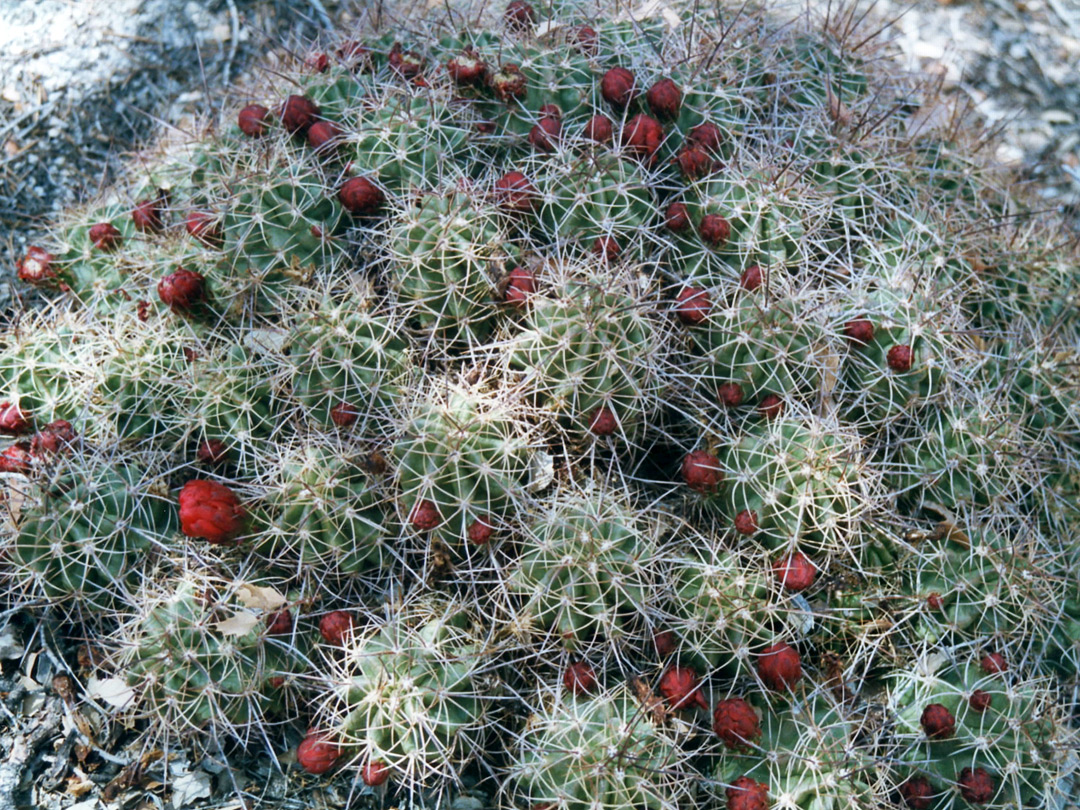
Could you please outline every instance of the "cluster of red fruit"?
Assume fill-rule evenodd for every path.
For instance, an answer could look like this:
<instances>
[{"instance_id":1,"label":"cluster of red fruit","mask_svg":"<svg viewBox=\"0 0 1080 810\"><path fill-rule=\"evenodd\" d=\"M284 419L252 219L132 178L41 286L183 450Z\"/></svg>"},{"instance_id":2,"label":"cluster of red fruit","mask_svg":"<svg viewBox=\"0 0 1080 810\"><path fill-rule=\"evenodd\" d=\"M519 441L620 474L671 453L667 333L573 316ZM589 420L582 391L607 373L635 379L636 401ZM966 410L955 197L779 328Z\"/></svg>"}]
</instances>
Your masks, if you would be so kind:
<instances>
[{"instance_id":1,"label":"cluster of red fruit","mask_svg":"<svg viewBox=\"0 0 1080 810\"><path fill-rule=\"evenodd\" d=\"M43 426L27 439L20 440L0 452L0 472L28 474L35 460L42 460L63 451L78 438L70 422L63 420L56 420ZM16 404L6 401L0 403L0 435L21 436L28 434L33 430L33 419Z\"/></svg>"}]
</instances>

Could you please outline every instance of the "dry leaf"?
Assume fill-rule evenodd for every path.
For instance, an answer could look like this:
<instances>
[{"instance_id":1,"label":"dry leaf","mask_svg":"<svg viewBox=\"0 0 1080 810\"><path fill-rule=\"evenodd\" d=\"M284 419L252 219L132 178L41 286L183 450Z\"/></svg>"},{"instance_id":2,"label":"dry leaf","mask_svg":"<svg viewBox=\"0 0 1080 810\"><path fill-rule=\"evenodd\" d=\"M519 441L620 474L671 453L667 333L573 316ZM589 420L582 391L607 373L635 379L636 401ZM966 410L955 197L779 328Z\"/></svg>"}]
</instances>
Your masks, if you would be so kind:
<instances>
[{"instance_id":1,"label":"dry leaf","mask_svg":"<svg viewBox=\"0 0 1080 810\"><path fill-rule=\"evenodd\" d=\"M65 790L68 794L78 798L84 795L95 787L95 783L90 780L83 775L73 775L68 778Z\"/></svg>"},{"instance_id":2,"label":"dry leaf","mask_svg":"<svg viewBox=\"0 0 1080 810\"><path fill-rule=\"evenodd\" d=\"M275 328L254 328L246 331L242 341L243 345L254 353L266 356L281 353L289 335L287 330Z\"/></svg>"},{"instance_id":3,"label":"dry leaf","mask_svg":"<svg viewBox=\"0 0 1080 810\"><path fill-rule=\"evenodd\" d=\"M172 785L173 792L172 797L172 804L178 810L198 799L210 798L212 792L211 787L210 775L201 769L178 776L174 779Z\"/></svg>"},{"instance_id":4,"label":"dry leaf","mask_svg":"<svg viewBox=\"0 0 1080 810\"><path fill-rule=\"evenodd\" d=\"M86 690L87 695L91 698L99 699L113 707L122 709L128 706L135 698L135 692L126 682L119 678L110 678L104 679L90 678Z\"/></svg>"},{"instance_id":5,"label":"dry leaf","mask_svg":"<svg viewBox=\"0 0 1080 810\"><path fill-rule=\"evenodd\" d=\"M681 19L675 11L662 0L647 0L644 4L630 13L630 18L636 21L642 21L657 16L662 17L666 25L672 30L681 24Z\"/></svg>"},{"instance_id":6,"label":"dry leaf","mask_svg":"<svg viewBox=\"0 0 1080 810\"><path fill-rule=\"evenodd\" d=\"M252 613L244 612L238 612L228 619L217 623L214 628L223 636L244 636L251 632L259 622L259 618Z\"/></svg>"},{"instance_id":7,"label":"dry leaf","mask_svg":"<svg viewBox=\"0 0 1080 810\"><path fill-rule=\"evenodd\" d=\"M237 598L245 607L264 610L276 610L287 603L288 599L272 587L265 587L248 584L243 584L236 591Z\"/></svg>"},{"instance_id":8,"label":"dry leaf","mask_svg":"<svg viewBox=\"0 0 1080 810\"><path fill-rule=\"evenodd\" d=\"M635 675L630 678L629 683L631 690L641 707L650 717L654 723L660 724L665 722L670 713L661 698L657 697L643 678Z\"/></svg>"},{"instance_id":9,"label":"dry leaf","mask_svg":"<svg viewBox=\"0 0 1080 810\"><path fill-rule=\"evenodd\" d=\"M29 479L21 474L13 473L4 476L3 487L0 491L0 499L6 508L6 512L14 526L18 525L24 503L27 499Z\"/></svg>"},{"instance_id":10,"label":"dry leaf","mask_svg":"<svg viewBox=\"0 0 1080 810\"><path fill-rule=\"evenodd\" d=\"M530 480L526 488L531 492L537 492L541 491L551 484L555 477L554 456L538 450L530 459Z\"/></svg>"}]
</instances>

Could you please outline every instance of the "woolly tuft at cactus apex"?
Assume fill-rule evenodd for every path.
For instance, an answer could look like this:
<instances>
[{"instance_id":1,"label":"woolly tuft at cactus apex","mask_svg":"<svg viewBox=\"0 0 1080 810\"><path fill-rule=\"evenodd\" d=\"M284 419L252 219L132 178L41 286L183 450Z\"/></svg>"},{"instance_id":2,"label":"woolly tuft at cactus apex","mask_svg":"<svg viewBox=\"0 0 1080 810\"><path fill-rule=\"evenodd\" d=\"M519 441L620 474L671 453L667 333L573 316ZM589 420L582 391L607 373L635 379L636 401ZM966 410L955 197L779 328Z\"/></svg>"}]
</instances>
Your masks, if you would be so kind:
<instances>
[{"instance_id":1,"label":"woolly tuft at cactus apex","mask_svg":"<svg viewBox=\"0 0 1080 810\"><path fill-rule=\"evenodd\" d=\"M1076 799L1080 571L1080 312L1074 290L1080 253L1062 225L981 149L990 135L959 107L926 123L935 85L895 69L854 8L821 18L762 9L596 9L573 0L543 5L516 0L479 21L453 7L406 20L370 13L243 84L187 138L165 138L87 203L64 212L18 264L19 279L50 301L5 331L0 346L0 423L5 519L0 555L8 611L40 627L53 657L72 671L64 691L88 753L118 765L159 750L176 758L157 783L186 800L191 762L212 761L231 775L216 790L248 802L271 780L309 802L336 806L589 809L1062 807ZM116 792L148 787L118 773Z\"/></svg>"}]
</instances>

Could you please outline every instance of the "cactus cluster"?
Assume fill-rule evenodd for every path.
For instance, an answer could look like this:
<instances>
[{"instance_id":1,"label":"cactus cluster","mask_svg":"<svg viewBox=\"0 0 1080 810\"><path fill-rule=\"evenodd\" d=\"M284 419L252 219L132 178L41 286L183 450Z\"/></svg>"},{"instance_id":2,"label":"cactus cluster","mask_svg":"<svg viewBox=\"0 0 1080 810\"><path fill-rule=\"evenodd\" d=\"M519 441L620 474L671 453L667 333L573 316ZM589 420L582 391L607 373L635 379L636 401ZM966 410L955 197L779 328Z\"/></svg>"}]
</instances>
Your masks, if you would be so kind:
<instances>
[{"instance_id":1,"label":"cactus cluster","mask_svg":"<svg viewBox=\"0 0 1080 810\"><path fill-rule=\"evenodd\" d=\"M193 136L147 154L121 182L64 216L18 265L19 278L53 293L49 305L6 328L0 345L0 466L7 517L0 552L7 607L61 619L132 696L117 712L138 733L196 748L229 739L273 751L277 766L348 786L372 805L553 810L1062 808L1075 801L1080 693L1080 420L1080 314L1073 291L1080 253L1055 218L1008 191L1009 175L980 150L980 130L919 78L899 75L852 15L785 22L745 7L730 16L677 7L651 17L515 0L487 31L451 10L411 25L360 31L283 65Z\"/></svg>"}]
</instances>

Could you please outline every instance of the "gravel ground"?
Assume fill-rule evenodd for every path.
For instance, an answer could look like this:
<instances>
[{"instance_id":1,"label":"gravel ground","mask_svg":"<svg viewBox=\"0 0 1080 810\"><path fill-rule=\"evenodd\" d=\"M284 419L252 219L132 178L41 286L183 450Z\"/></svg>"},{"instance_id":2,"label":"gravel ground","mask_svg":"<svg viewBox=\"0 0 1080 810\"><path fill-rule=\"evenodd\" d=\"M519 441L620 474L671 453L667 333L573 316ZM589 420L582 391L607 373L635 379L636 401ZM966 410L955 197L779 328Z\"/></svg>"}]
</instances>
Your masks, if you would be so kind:
<instances>
[{"instance_id":1,"label":"gravel ground","mask_svg":"<svg viewBox=\"0 0 1080 810\"><path fill-rule=\"evenodd\" d=\"M1000 161L1020 167L1022 176L1051 207L1060 208L1076 229L1080 227L1080 80L1080 4L1075 0L974 0L960 3L947 0L920 0L905 2L881 0L863 6L885 21L892 21L886 36L900 52L904 67L942 77L948 92L966 95L987 123L1001 130L1002 140L996 155ZM829 0L813 0L820 10Z\"/></svg>"},{"instance_id":2,"label":"gravel ground","mask_svg":"<svg viewBox=\"0 0 1080 810\"><path fill-rule=\"evenodd\" d=\"M0 310L34 303L33 293L14 279L14 260L39 236L51 215L111 182L127 154L167 122L175 123L222 103L270 46L303 51L327 29L370 12L371 3L347 0L0 0L0 281ZM50 640L65 630L21 615L0 616L0 807L128 808L237 807L237 785L276 807L308 807L302 784L289 783L264 755L244 762L243 772L228 770L215 752L195 760L175 751L156 761L154 752L114 759L78 743L80 730L105 748L123 732L109 725L106 696L73 698L67 651ZM1003 137L996 157L1021 168L1021 178L1080 229L1080 28L1080 9L1075 0L975 0L960 2L879 0L854 7L888 23L886 34L905 67L941 76L945 93L967 95L987 122L1000 128ZM830 14L830 0L806 0L799 7ZM327 806L344 806L347 798L322 795ZM89 667L71 672L82 689ZM504 4L496 1L487 13L499 12Z\"/></svg>"}]
</instances>

